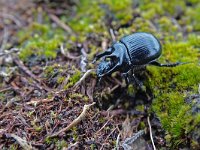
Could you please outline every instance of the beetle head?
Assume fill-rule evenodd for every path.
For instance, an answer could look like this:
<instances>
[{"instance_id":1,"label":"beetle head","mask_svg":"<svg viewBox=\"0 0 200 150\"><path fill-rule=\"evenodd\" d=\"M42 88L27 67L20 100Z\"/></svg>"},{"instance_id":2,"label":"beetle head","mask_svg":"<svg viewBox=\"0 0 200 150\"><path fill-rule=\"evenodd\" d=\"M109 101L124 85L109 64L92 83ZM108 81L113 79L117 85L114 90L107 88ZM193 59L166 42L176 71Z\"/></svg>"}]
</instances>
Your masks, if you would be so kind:
<instances>
[{"instance_id":1,"label":"beetle head","mask_svg":"<svg viewBox=\"0 0 200 150\"><path fill-rule=\"evenodd\" d=\"M124 45L124 44L117 42L119 43L114 43L111 48L102 53L97 56L98 59L103 58L103 59L99 65L98 64L97 71L97 75L98 77L102 77L106 75L110 74L116 71L126 72L130 69L129 66L129 57L127 53L126 48Z\"/></svg>"},{"instance_id":2,"label":"beetle head","mask_svg":"<svg viewBox=\"0 0 200 150\"><path fill-rule=\"evenodd\" d=\"M116 57L112 55L113 56L105 56L103 61L100 61L102 62L98 65L97 70L97 75L98 77L102 77L106 75L110 74L115 71L112 70L116 70L115 69L117 66L118 60L117 62L117 57Z\"/></svg>"}]
</instances>

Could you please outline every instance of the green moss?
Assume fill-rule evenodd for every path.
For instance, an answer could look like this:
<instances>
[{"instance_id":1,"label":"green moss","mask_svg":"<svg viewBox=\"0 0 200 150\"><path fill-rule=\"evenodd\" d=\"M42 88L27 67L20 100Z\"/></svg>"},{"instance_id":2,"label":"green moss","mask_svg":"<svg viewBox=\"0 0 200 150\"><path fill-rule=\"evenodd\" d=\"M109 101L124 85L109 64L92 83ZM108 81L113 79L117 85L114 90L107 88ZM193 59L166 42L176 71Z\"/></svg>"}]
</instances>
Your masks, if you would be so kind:
<instances>
[{"instance_id":1,"label":"green moss","mask_svg":"<svg viewBox=\"0 0 200 150\"><path fill-rule=\"evenodd\" d=\"M15 150L19 149L18 145L16 144L12 144L9 146L9 150ZM4 149L3 147L2 149ZM5 149L6 149L6 148L5 147Z\"/></svg>"},{"instance_id":2,"label":"green moss","mask_svg":"<svg viewBox=\"0 0 200 150\"><path fill-rule=\"evenodd\" d=\"M128 87L128 94L132 96L135 94L135 90L133 85L131 83Z\"/></svg>"},{"instance_id":3,"label":"green moss","mask_svg":"<svg viewBox=\"0 0 200 150\"><path fill-rule=\"evenodd\" d=\"M200 19L200 3L199 3L195 5L194 6L187 9L186 10L185 14L186 13L185 15L184 15L182 20L184 20L180 23L185 24L189 24L193 26L193 29L199 31L200 29L200 23L199 25Z\"/></svg>"},{"instance_id":4,"label":"green moss","mask_svg":"<svg viewBox=\"0 0 200 150\"><path fill-rule=\"evenodd\" d=\"M163 15L164 14L164 10L162 8L162 4L161 6L158 2L154 1L156 2L152 2L146 1L147 2L141 1L140 4L140 10L142 10L142 17L144 17L146 19L152 19L159 15Z\"/></svg>"},{"instance_id":5,"label":"green moss","mask_svg":"<svg viewBox=\"0 0 200 150\"><path fill-rule=\"evenodd\" d=\"M57 150L61 150L66 147L67 147L67 144L65 140L60 140L62 141L58 140L56 143L56 148Z\"/></svg>"},{"instance_id":6,"label":"green moss","mask_svg":"<svg viewBox=\"0 0 200 150\"><path fill-rule=\"evenodd\" d=\"M153 0L155 1L148 0L144 0L139 2L140 6L140 8L145 14L146 15L150 16L145 19L152 19L154 17L162 15L171 14L169 15L174 15L176 14L178 9L181 10L185 10L185 3L184 1L174 0L162 1L164 0ZM147 14L149 13L150 15Z\"/></svg>"},{"instance_id":7,"label":"green moss","mask_svg":"<svg viewBox=\"0 0 200 150\"><path fill-rule=\"evenodd\" d=\"M49 145L53 143L55 143L59 140L56 138L52 138L48 136L45 138L45 143Z\"/></svg>"},{"instance_id":8,"label":"green moss","mask_svg":"<svg viewBox=\"0 0 200 150\"><path fill-rule=\"evenodd\" d=\"M73 93L69 95L69 98L72 99L81 99L81 101L88 102L88 97L80 93Z\"/></svg>"},{"instance_id":9,"label":"green moss","mask_svg":"<svg viewBox=\"0 0 200 150\"><path fill-rule=\"evenodd\" d=\"M192 63L183 65L172 68L162 68L150 66L149 65L148 69L151 75L149 78L149 83L152 90L154 94L155 98L152 105L152 109L159 117L163 126L167 133L167 140L170 147L176 148L179 144L183 144L185 141L183 137L186 137L189 132L194 129L197 123L200 123L200 121L197 116L192 115L190 111L191 107L190 105L186 104L184 100L186 96L192 94L197 93L198 89L198 85L200 81L200 68L198 64L199 50L193 46L198 44L197 37L193 36L189 38L187 42L167 43L163 45L163 54L160 60L162 63L168 63L165 61L174 62L178 61L183 62L194 62Z\"/></svg>"},{"instance_id":10,"label":"green moss","mask_svg":"<svg viewBox=\"0 0 200 150\"><path fill-rule=\"evenodd\" d=\"M95 31L98 33L102 32L104 28L102 28L102 21L104 14L104 13L99 5L99 2L97 1L84 0L80 0L80 2L77 8L77 12L76 17L75 17L70 20L69 19L69 24L75 32L77 32L82 35L81 37L86 36L89 32L93 32ZM79 39L80 40L82 38L79 38Z\"/></svg>"},{"instance_id":11,"label":"green moss","mask_svg":"<svg viewBox=\"0 0 200 150\"><path fill-rule=\"evenodd\" d=\"M145 111L145 109L144 105L138 105L134 108L137 110L143 112Z\"/></svg>"},{"instance_id":12,"label":"green moss","mask_svg":"<svg viewBox=\"0 0 200 150\"><path fill-rule=\"evenodd\" d=\"M64 41L64 37L62 33L58 30L54 29L48 25L44 25L35 23L25 30L22 31L18 33L19 40L21 44L20 48L21 48L20 54L20 58L25 61L29 59L29 57L33 55L44 56L47 58L55 58L57 54L57 50L58 50L60 44Z\"/></svg>"},{"instance_id":13,"label":"green moss","mask_svg":"<svg viewBox=\"0 0 200 150\"><path fill-rule=\"evenodd\" d=\"M133 1L131 0L123 0L119 1L113 0L106 1L108 0L102 0L101 2L104 4L108 5L108 6L111 11L114 15L115 15L116 19L120 22L118 23L125 24L131 20L132 18L133 8L132 10Z\"/></svg>"},{"instance_id":14,"label":"green moss","mask_svg":"<svg viewBox=\"0 0 200 150\"><path fill-rule=\"evenodd\" d=\"M145 123L142 121L141 121L139 125L139 129L145 129L146 127Z\"/></svg>"},{"instance_id":15,"label":"green moss","mask_svg":"<svg viewBox=\"0 0 200 150\"><path fill-rule=\"evenodd\" d=\"M52 86L53 84L53 87L56 87L60 85L64 82L67 77L67 75L66 75L68 70L72 70L71 69L68 65L68 64L60 66L62 65L59 64L53 64L53 65L45 67L44 72L44 78L48 81L46 81L48 84Z\"/></svg>"},{"instance_id":16,"label":"green moss","mask_svg":"<svg viewBox=\"0 0 200 150\"><path fill-rule=\"evenodd\" d=\"M80 70L76 69L74 74L69 78L69 82L68 83L65 87L66 89L73 86L76 82L78 82L81 77L81 73Z\"/></svg>"},{"instance_id":17,"label":"green moss","mask_svg":"<svg viewBox=\"0 0 200 150\"><path fill-rule=\"evenodd\" d=\"M40 132L43 128L42 126L34 126L34 128L36 132Z\"/></svg>"},{"instance_id":18,"label":"green moss","mask_svg":"<svg viewBox=\"0 0 200 150\"><path fill-rule=\"evenodd\" d=\"M59 84L63 83L63 81L67 78L63 76L59 76L57 79L57 83Z\"/></svg>"}]
</instances>

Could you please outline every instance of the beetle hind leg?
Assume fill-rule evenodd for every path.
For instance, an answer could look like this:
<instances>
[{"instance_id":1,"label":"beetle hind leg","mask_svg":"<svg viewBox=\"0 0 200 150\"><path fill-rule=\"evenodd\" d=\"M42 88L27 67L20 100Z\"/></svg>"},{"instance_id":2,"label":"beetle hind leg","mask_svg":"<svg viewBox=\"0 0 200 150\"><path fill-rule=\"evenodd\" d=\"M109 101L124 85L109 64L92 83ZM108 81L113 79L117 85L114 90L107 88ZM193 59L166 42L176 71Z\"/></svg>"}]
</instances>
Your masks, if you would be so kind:
<instances>
[{"instance_id":1,"label":"beetle hind leg","mask_svg":"<svg viewBox=\"0 0 200 150\"><path fill-rule=\"evenodd\" d=\"M188 62L185 63L181 62L172 63L166 64L162 64L156 61L152 61L154 62L150 62L150 64L155 66L162 67L174 67L185 64L188 64Z\"/></svg>"}]
</instances>

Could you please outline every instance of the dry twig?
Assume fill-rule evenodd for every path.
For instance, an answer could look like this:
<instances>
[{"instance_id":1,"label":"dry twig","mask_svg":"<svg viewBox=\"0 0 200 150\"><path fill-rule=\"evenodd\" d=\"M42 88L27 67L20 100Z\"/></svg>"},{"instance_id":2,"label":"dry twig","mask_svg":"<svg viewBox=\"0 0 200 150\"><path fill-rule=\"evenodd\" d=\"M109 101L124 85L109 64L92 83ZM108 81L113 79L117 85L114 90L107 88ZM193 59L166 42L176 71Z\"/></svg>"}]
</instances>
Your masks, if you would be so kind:
<instances>
[{"instance_id":1,"label":"dry twig","mask_svg":"<svg viewBox=\"0 0 200 150\"><path fill-rule=\"evenodd\" d=\"M22 25L22 23L18 20L20 19L18 19L14 16L10 14L4 13L1 12L0 14L0 18L6 19L10 19L11 20L19 27L23 26Z\"/></svg>"},{"instance_id":2,"label":"dry twig","mask_svg":"<svg viewBox=\"0 0 200 150\"><path fill-rule=\"evenodd\" d=\"M110 28L110 31L109 29L111 37L113 42L117 41L116 40L116 36L115 38L114 32L112 28Z\"/></svg>"},{"instance_id":3,"label":"dry twig","mask_svg":"<svg viewBox=\"0 0 200 150\"><path fill-rule=\"evenodd\" d=\"M96 135L98 135L99 131L100 133L110 121L109 119L95 134Z\"/></svg>"},{"instance_id":4,"label":"dry twig","mask_svg":"<svg viewBox=\"0 0 200 150\"><path fill-rule=\"evenodd\" d=\"M6 87L1 89L0 88L0 93L3 92L7 91L12 90L12 87Z\"/></svg>"},{"instance_id":5,"label":"dry twig","mask_svg":"<svg viewBox=\"0 0 200 150\"><path fill-rule=\"evenodd\" d=\"M47 91L49 91L51 90L47 88L44 84L45 83L41 83L43 82L35 75L23 64L24 63L20 61L18 57L14 56L13 55L13 60L14 62L19 68L20 69L26 74L30 77L36 82L34 83L36 86L37 87L40 89L43 89Z\"/></svg>"},{"instance_id":6,"label":"dry twig","mask_svg":"<svg viewBox=\"0 0 200 150\"><path fill-rule=\"evenodd\" d=\"M3 50L5 47L7 43L9 35L7 30L5 26L4 31L3 38L2 39L2 43L0 48L0 52L3 51Z\"/></svg>"},{"instance_id":7,"label":"dry twig","mask_svg":"<svg viewBox=\"0 0 200 150\"><path fill-rule=\"evenodd\" d=\"M120 136L120 132L117 137L116 144L116 148L114 149L119 150L119 144Z\"/></svg>"},{"instance_id":8,"label":"dry twig","mask_svg":"<svg viewBox=\"0 0 200 150\"><path fill-rule=\"evenodd\" d=\"M66 127L55 133L49 136L50 137L55 137L62 133L67 131L71 129L71 128L75 126L82 121L85 117L87 112L90 108L92 106L96 103L94 101L92 104L84 105L82 113L74 120Z\"/></svg>"},{"instance_id":9,"label":"dry twig","mask_svg":"<svg viewBox=\"0 0 200 150\"><path fill-rule=\"evenodd\" d=\"M54 98L50 98L52 99L48 99L36 100L34 99L29 102L25 103L28 105L32 104L36 106L37 105L43 103L45 103L52 102Z\"/></svg>"},{"instance_id":10,"label":"dry twig","mask_svg":"<svg viewBox=\"0 0 200 150\"><path fill-rule=\"evenodd\" d=\"M52 14L49 15L52 20L58 25L66 31L72 34L73 34L73 32L71 28L60 20L58 17Z\"/></svg>"},{"instance_id":11,"label":"dry twig","mask_svg":"<svg viewBox=\"0 0 200 150\"><path fill-rule=\"evenodd\" d=\"M102 111L100 113L101 115L106 116L110 115L111 116L115 116L128 114L133 115L144 115L144 113L139 111L135 110L128 111L123 109L114 109L116 110Z\"/></svg>"},{"instance_id":12,"label":"dry twig","mask_svg":"<svg viewBox=\"0 0 200 150\"><path fill-rule=\"evenodd\" d=\"M9 50L3 50L5 51L0 53L0 57L14 53L20 52L19 51L19 49L15 48L13 48Z\"/></svg>"},{"instance_id":13,"label":"dry twig","mask_svg":"<svg viewBox=\"0 0 200 150\"><path fill-rule=\"evenodd\" d=\"M63 44L60 45L60 50L62 55L69 59L76 60L80 59L82 57L80 56L73 56L68 52L67 51L66 49L65 51Z\"/></svg>"},{"instance_id":14,"label":"dry twig","mask_svg":"<svg viewBox=\"0 0 200 150\"><path fill-rule=\"evenodd\" d=\"M148 115L147 120L149 126L150 136L153 147L154 150L156 150L155 144L154 143L152 134L152 130L150 122L150 117Z\"/></svg>"},{"instance_id":15,"label":"dry twig","mask_svg":"<svg viewBox=\"0 0 200 150\"><path fill-rule=\"evenodd\" d=\"M38 77L33 74L19 59L19 58L13 56L14 58L13 59L16 65L25 73L32 78L37 82L40 83L41 82L38 78Z\"/></svg>"},{"instance_id":16,"label":"dry twig","mask_svg":"<svg viewBox=\"0 0 200 150\"><path fill-rule=\"evenodd\" d=\"M15 139L24 150L33 150L36 148L34 148L25 140L18 136L14 134L6 134L9 136Z\"/></svg>"},{"instance_id":17,"label":"dry twig","mask_svg":"<svg viewBox=\"0 0 200 150\"><path fill-rule=\"evenodd\" d=\"M84 74L80 79L79 81L75 83L74 87L76 87L80 85L83 80L85 80L86 76L87 78L89 74L95 71L95 69L91 69L86 72Z\"/></svg>"}]
</instances>

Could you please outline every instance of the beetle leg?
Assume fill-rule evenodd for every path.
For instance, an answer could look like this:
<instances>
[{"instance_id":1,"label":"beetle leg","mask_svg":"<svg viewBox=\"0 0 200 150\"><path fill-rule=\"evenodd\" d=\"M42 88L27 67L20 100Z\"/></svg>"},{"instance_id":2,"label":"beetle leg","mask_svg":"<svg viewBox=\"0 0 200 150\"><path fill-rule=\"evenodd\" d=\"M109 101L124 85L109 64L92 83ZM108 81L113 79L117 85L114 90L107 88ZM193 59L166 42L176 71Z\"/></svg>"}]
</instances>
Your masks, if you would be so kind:
<instances>
[{"instance_id":1,"label":"beetle leg","mask_svg":"<svg viewBox=\"0 0 200 150\"><path fill-rule=\"evenodd\" d=\"M156 61L152 61L151 63L150 61L150 64L155 66L162 67L174 67L179 65L188 64L188 62L185 63L179 62L167 64L162 64Z\"/></svg>"},{"instance_id":2,"label":"beetle leg","mask_svg":"<svg viewBox=\"0 0 200 150\"><path fill-rule=\"evenodd\" d=\"M143 83L140 81L139 81L137 77L133 74L132 76L134 80L139 87L139 88L143 90L144 86L143 88Z\"/></svg>"},{"instance_id":3,"label":"beetle leg","mask_svg":"<svg viewBox=\"0 0 200 150\"><path fill-rule=\"evenodd\" d=\"M110 48L105 51L101 53L96 55L92 63L94 63L102 57L105 56L110 55L112 52L112 48Z\"/></svg>"},{"instance_id":4,"label":"beetle leg","mask_svg":"<svg viewBox=\"0 0 200 150\"><path fill-rule=\"evenodd\" d=\"M130 82L128 72L127 73L123 73L122 75L124 78L127 86Z\"/></svg>"},{"instance_id":5,"label":"beetle leg","mask_svg":"<svg viewBox=\"0 0 200 150\"><path fill-rule=\"evenodd\" d=\"M128 73L128 77L129 83L127 84L130 84L130 82L134 82L139 88L140 90L145 91L145 87L141 81L135 76L134 71L132 68Z\"/></svg>"}]
</instances>

